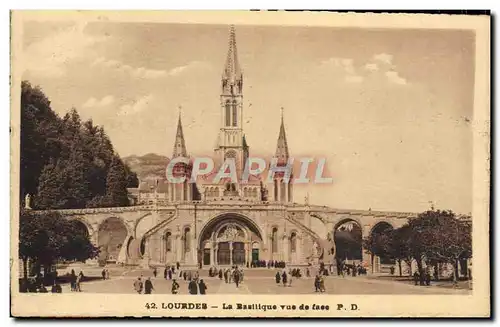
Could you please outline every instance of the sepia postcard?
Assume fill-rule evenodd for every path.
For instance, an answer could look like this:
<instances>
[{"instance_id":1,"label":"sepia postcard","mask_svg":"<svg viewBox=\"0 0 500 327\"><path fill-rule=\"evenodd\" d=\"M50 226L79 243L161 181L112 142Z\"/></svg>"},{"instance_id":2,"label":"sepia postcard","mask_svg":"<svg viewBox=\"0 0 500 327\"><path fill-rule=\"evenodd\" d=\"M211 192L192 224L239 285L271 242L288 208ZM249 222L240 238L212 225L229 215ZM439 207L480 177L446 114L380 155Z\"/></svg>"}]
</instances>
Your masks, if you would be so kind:
<instances>
[{"instance_id":1,"label":"sepia postcard","mask_svg":"<svg viewBox=\"0 0 500 327\"><path fill-rule=\"evenodd\" d=\"M308 12L180 11L12 11L11 30L11 315L17 317L490 317L489 209L490 162L490 16Z\"/></svg>"}]
</instances>

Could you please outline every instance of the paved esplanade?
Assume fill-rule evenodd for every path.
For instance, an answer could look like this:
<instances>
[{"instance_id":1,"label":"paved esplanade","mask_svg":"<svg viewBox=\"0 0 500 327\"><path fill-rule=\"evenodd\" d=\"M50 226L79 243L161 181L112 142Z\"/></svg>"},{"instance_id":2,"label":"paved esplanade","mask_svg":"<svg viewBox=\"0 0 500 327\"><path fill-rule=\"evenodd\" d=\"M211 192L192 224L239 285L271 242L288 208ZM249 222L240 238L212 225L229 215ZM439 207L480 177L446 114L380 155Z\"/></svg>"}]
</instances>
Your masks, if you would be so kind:
<instances>
[{"instance_id":1,"label":"paved esplanade","mask_svg":"<svg viewBox=\"0 0 500 327\"><path fill-rule=\"evenodd\" d=\"M316 294L321 297L325 294L315 293L314 286L314 278L294 278L291 287L276 284L273 274L277 272L273 269L262 273L248 273L252 276L246 276L238 289L234 283L228 284L216 277L208 277L207 271L202 271L200 276L207 286L207 294ZM351 277L330 276L325 278L326 294L458 294L470 294L468 290L448 289L437 287L415 286L410 284L372 279L363 276ZM151 277L154 288L153 294L171 294L172 281L164 279L160 273L155 279L150 271L133 270L105 281L99 280L82 283L82 292L89 293L113 293L134 294L133 282L138 276ZM188 281L176 278L180 286L179 294L188 294ZM62 288L65 293L69 292L69 285Z\"/></svg>"}]
</instances>

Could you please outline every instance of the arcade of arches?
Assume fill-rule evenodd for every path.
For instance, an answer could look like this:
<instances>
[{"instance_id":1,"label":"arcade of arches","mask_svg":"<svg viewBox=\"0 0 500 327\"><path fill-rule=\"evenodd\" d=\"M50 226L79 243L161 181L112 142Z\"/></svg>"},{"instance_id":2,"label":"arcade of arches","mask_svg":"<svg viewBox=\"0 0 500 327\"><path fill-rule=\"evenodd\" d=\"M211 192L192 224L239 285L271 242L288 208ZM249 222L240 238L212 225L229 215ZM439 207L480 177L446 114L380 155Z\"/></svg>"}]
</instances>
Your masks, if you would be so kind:
<instances>
[{"instance_id":1,"label":"arcade of arches","mask_svg":"<svg viewBox=\"0 0 500 327\"><path fill-rule=\"evenodd\" d=\"M256 223L247 217L236 214L224 214L211 220L207 225L202 228L198 238L194 234L193 226L187 225L176 231L170 227L162 232L157 236L158 243L153 243L129 233L127 227L122 219L114 217L107 218L97 227L87 226L84 222L75 220L79 227L92 236L101 251L98 261L111 262L116 262L119 257L129 263L139 263L141 259L148 258L159 264L165 264L177 262L186 263L197 263L206 266L244 265L261 260L271 260L284 261L290 264L306 264L308 255L307 240L299 230L292 229L283 234L279 233L278 226L271 225L265 236ZM368 257L362 247L363 232L372 234L381 233L391 230L393 226L386 222L378 222L370 230L362 229L358 222L352 219L346 219L339 222L334 228L333 233L335 245L335 256L343 261L370 262L378 269L383 265L393 265L394 261L386 257Z\"/></svg>"},{"instance_id":2,"label":"arcade of arches","mask_svg":"<svg viewBox=\"0 0 500 327\"><path fill-rule=\"evenodd\" d=\"M347 219L342 221L337 224L334 230L334 238L336 249L336 256L338 259L350 261L359 261L363 260L365 250L363 248L362 242L364 235L363 235L361 226L354 220ZM379 222L371 229L370 233L371 235L385 233L393 229L392 225L386 222ZM372 260L376 270L378 270L380 265L390 265L394 264L394 260L386 256L376 256L371 259Z\"/></svg>"}]
</instances>

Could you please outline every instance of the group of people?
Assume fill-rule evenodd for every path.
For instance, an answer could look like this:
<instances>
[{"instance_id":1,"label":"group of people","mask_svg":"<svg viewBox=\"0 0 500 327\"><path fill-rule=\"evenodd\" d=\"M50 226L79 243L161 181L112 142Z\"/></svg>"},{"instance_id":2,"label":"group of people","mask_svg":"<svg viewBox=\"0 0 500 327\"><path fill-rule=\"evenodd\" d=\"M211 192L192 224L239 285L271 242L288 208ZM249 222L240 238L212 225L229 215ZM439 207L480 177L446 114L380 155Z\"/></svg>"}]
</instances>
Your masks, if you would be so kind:
<instances>
[{"instance_id":1,"label":"group of people","mask_svg":"<svg viewBox=\"0 0 500 327\"><path fill-rule=\"evenodd\" d=\"M430 286L431 284L431 273L430 269L425 269L427 270L423 270L421 274L417 271L415 271L413 275L414 283L416 285L426 286Z\"/></svg>"},{"instance_id":2,"label":"group of people","mask_svg":"<svg viewBox=\"0 0 500 327\"><path fill-rule=\"evenodd\" d=\"M103 269L101 273L103 281L104 280L111 278L109 277L109 273L108 269Z\"/></svg>"},{"instance_id":3,"label":"group of people","mask_svg":"<svg viewBox=\"0 0 500 327\"><path fill-rule=\"evenodd\" d=\"M153 284L150 277L148 277L143 283L143 278L142 276L135 280L133 286L135 291L139 294L151 294L154 289Z\"/></svg>"},{"instance_id":4,"label":"group of people","mask_svg":"<svg viewBox=\"0 0 500 327\"><path fill-rule=\"evenodd\" d=\"M243 270L239 268L235 265L230 268L223 269L221 268L213 267L209 268L209 277L217 277L221 280L224 278L225 283L231 283L233 282L233 280L236 285L236 287L239 287L239 284L243 281L244 275L244 274Z\"/></svg>"},{"instance_id":5,"label":"group of people","mask_svg":"<svg viewBox=\"0 0 500 327\"><path fill-rule=\"evenodd\" d=\"M287 287L285 286L291 287L292 281L292 276L287 274L286 270L283 270L281 274L278 270L276 273L275 278L276 284L280 285L280 280L283 284L283 287Z\"/></svg>"},{"instance_id":6,"label":"group of people","mask_svg":"<svg viewBox=\"0 0 500 327\"><path fill-rule=\"evenodd\" d=\"M273 268L280 268L282 269L286 267L286 265L284 261L278 261L272 260L267 262L267 267L268 269Z\"/></svg>"},{"instance_id":7,"label":"group of people","mask_svg":"<svg viewBox=\"0 0 500 327\"><path fill-rule=\"evenodd\" d=\"M38 282L40 281L34 280L32 281L23 279L21 282L20 287L20 292L41 293L47 293L49 292L43 282ZM53 293L62 293L62 289L60 285L57 281L54 281L50 292Z\"/></svg>"},{"instance_id":8,"label":"group of people","mask_svg":"<svg viewBox=\"0 0 500 327\"><path fill-rule=\"evenodd\" d=\"M353 264L351 265L345 264L340 267L339 271L339 275L340 275L345 278L345 275L350 276L356 277L356 275L366 275L367 271L365 267L364 267L360 264L355 265Z\"/></svg>"},{"instance_id":9,"label":"group of people","mask_svg":"<svg viewBox=\"0 0 500 327\"><path fill-rule=\"evenodd\" d=\"M324 278L323 274L316 274L314 282L315 292L325 292L326 289L325 288Z\"/></svg>"},{"instance_id":10,"label":"group of people","mask_svg":"<svg viewBox=\"0 0 500 327\"><path fill-rule=\"evenodd\" d=\"M266 268L267 266L267 264L265 260L256 260L251 262L250 265L251 268Z\"/></svg>"},{"instance_id":11,"label":"group of people","mask_svg":"<svg viewBox=\"0 0 500 327\"><path fill-rule=\"evenodd\" d=\"M83 283L84 276L83 271L79 271L81 272L77 275L75 273L74 269L72 269L69 277L70 279L71 292L80 292L82 291L81 286L82 281Z\"/></svg>"},{"instance_id":12,"label":"group of people","mask_svg":"<svg viewBox=\"0 0 500 327\"><path fill-rule=\"evenodd\" d=\"M203 279L195 278L189 282L188 286L188 290L189 294L194 295L200 294L201 295L205 295L206 293L207 287ZM174 293L172 294L176 294L178 293Z\"/></svg>"}]
</instances>

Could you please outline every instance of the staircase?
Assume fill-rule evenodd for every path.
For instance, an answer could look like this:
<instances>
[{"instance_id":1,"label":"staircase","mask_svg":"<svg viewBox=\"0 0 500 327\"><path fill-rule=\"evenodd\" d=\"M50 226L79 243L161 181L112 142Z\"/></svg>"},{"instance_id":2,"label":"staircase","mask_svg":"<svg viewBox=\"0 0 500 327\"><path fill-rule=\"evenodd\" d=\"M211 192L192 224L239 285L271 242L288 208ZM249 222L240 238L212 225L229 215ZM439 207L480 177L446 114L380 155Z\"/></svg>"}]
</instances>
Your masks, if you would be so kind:
<instances>
[{"instance_id":1,"label":"staircase","mask_svg":"<svg viewBox=\"0 0 500 327\"><path fill-rule=\"evenodd\" d=\"M142 258L140 249L142 241L150 237L156 233L162 228L171 222L176 219L177 215L175 211L165 219L160 222L147 231L139 238L134 238L129 246L128 253L129 255L127 260L127 264L134 265L138 265L148 267L149 263L147 258Z\"/></svg>"},{"instance_id":2,"label":"staircase","mask_svg":"<svg viewBox=\"0 0 500 327\"><path fill-rule=\"evenodd\" d=\"M153 227L147 231L146 231L142 237L142 239L146 239L153 235L157 232L162 228L174 220L177 216L176 212L171 213L166 219L163 220Z\"/></svg>"},{"instance_id":3,"label":"staircase","mask_svg":"<svg viewBox=\"0 0 500 327\"><path fill-rule=\"evenodd\" d=\"M315 239L319 239L319 236L311 229L303 224L299 221L293 217L289 215L286 215L286 219L293 223L297 225L308 234Z\"/></svg>"},{"instance_id":4,"label":"staircase","mask_svg":"<svg viewBox=\"0 0 500 327\"><path fill-rule=\"evenodd\" d=\"M326 249L325 248L325 244L326 240L322 240L319 236L318 234L295 218L289 215L286 215L286 219L291 222L298 226L309 235L311 236L313 240L317 242L317 243L321 248L322 253L320 253L320 257L323 256L323 260L325 261L327 253L325 253ZM310 244L304 244L306 248L310 247L311 249L313 245L313 243L309 241Z\"/></svg>"}]
</instances>

